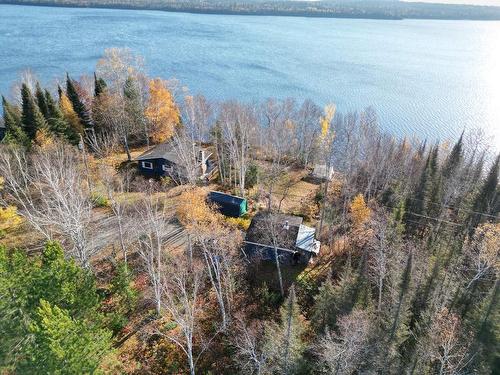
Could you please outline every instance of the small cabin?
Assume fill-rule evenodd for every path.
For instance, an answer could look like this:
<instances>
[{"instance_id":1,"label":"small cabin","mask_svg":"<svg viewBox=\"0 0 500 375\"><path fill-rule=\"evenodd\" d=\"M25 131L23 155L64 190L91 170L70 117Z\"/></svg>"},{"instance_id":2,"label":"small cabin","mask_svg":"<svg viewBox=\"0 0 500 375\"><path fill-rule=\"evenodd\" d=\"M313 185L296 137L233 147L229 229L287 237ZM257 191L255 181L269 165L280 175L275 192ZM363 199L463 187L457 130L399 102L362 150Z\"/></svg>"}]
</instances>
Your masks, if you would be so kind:
<instances>
[{"instance_id":1,"label":"small cabin","mask_svg":"<svg viewBox=\"0 0 500 375\"><path fill-rule=\"evenodd\" d=\"M320 246L320 242L315 239L315 229L304 225L302 217L282 214L275 214L260 212L252 220L244 241L245 245L244 251L246 256L250 258L271 261L275 261L275 249L276 249L280 263L291 265L302 264L306 264L315 256L319 254Z\"/></svg>"},{"instance_id":2,"label":"small cabin","mask_svg":"<svg viewBox=\"0 0 500 375\"><path fill-rule=\"evenodd\" d=\"M247 200L243 198L223 193L221 192L213 191L208 194L207 199L209 202L215 204L219 211L221 213L226 216L237 218L247 213L248 207Z\"/></svg>"},{"instance_id":3,"label":"small cabin","mask_svg":"<svg viewBox=\"0 0 500 375\"><path fill-rule=\"evenodd\" d=\"M141 173L149 177L170 177L176 180L182 180L186 174L185 164L179 154L172 142L165 142L154 147L146 151L135 159L138 163L138 168ZM215 169L215 163L210 159L211 153L205 148L199 146L195 146L195 151L197 154L196 164L195 168L197 169L196 173L201 179L208 175Z\"/></svg>"}]
</instances>

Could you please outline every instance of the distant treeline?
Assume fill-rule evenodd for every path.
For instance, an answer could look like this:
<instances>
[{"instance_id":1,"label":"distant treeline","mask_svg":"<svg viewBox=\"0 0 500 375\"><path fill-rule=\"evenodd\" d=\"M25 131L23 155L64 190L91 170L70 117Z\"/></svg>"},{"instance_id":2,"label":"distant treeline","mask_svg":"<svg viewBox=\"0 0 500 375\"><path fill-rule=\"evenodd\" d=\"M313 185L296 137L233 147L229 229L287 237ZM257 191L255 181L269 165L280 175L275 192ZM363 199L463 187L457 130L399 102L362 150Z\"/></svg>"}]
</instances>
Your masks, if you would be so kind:
<instances>
[{"instance_id":1,"label":"distant treeline","mask_svg":"<svg viewBox=\"0 0 500 375\"><path fill-rule=\"evenodd\" d=\"M300 1L238 0L234 1L218 0L208 1L186 0L152 0L148 1L136 0L0 0L0 4L34 5L45 6L82 7L129 9L158 10L180 12L219 14L258 15L321 17L344 18L389 19L395 20L408 18L413 19L478 20L500 20L500 7L422 3L414 3L395 1L367 1L363 0L333 1Z\"/></svg>"}]
</instances>

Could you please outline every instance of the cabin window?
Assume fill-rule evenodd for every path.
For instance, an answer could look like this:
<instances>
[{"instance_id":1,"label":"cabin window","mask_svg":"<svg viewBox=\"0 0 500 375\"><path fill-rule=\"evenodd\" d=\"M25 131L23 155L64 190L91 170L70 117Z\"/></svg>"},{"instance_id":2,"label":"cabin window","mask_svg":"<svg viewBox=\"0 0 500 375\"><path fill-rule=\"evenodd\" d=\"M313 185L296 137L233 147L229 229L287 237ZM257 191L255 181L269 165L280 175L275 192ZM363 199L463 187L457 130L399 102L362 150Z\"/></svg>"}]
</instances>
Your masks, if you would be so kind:
<instances>
[{"instance_id":1,"label":"cabin window","mask_svg":"<svg viewBox=\"0 0 500 375\"><path fill-rule=\"evenodd\" d=\"M146 169L153 169L153 164L154 163L150 162L143 161L142 163L142 167Z\"/></svg>"},{"instance_id":2,"label":"cabin window","mask_svg":"<svg viewBox=\"0 0 500 375\"><path fill-rule=\"evenodd\" d=\"M162 165L163 172L164 171L170 173L174 172L173 171L173 167L171 166L166 165Z\"/></svg>"}]
</instances>

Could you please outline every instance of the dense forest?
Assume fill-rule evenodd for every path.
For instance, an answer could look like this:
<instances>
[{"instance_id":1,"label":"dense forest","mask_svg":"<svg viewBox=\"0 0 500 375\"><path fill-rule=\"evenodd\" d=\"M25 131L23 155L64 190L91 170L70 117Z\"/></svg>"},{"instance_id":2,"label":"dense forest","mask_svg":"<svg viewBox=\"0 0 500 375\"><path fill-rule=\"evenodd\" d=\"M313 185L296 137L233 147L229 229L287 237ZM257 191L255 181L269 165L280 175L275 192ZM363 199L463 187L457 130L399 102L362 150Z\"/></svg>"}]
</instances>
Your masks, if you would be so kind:
<instances>
[{"instance_id":1,"label":"dense forest","mask_svg":"<svg viewBox=\"0 0 500 375\"><path fill-rule=\"evenodd\" d=\"M500 20L500 7L453 4L424 3L386 0L369 0L313 1L257 0L216 0L206 1L184 0L151 0L146 2L138 0L0 0L0 4L38 5L47 6L82 7L158 10L182 12L224 14L261 15L316 17L353 18L384 19L433 19Z\"/></svg>"},{"instance_id":2,"label":"dense forest","mask_svg":"<svg viewBox=\"0 0 500 375\"><path fill-rule=\"evenodd\" d=\"M216 102L188 92L176 81L148 77L142 59L123 49L107 49L97 65L94 76L66 77L44 87L30 71L22 75L9 96L2 97L5 136L0 145L0 374L490 374L499 369L499 328L500 212L499 157L480 129L464 131L458 139L441 143L417 138L398 139L380 130L375 109L342 114L331 104L323 108L310 101L268 99L258 103ZM316 230L322 248L308 265L287 265L276 262L248 260L242 252L242 241L252 217L259 212L285 213L301 217ZM145 178L137 171L135 157L160 142L171 142L187 166L197 157L191 146L198 142L211 147L219 168L217 178L209 182L196 179ZM225 218L206 199L207 190L220 190L247 198L250 212L239 218ZM334 179L317 182L308 177L315 164L334 167Z\"/></svg>"}]
</instances>

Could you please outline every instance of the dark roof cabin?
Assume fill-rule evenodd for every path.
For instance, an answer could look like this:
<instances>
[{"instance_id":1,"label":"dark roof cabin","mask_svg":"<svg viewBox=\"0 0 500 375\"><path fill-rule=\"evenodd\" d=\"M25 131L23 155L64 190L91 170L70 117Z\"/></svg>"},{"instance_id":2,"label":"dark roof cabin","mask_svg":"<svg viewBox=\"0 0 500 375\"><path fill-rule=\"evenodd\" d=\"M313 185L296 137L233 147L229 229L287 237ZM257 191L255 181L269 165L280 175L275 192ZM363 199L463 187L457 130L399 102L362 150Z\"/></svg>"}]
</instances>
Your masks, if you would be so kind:
<instances>
[{"instance_id":1,"label":"dark roof cabin","mask_svg":"<svg viewBox=\"0 0 500 375\"><path fill-rule=\"evenodd\" d=\"M220 192L213 191L208 194L208 201L216 205L218 209L223 215L236 218L242 216L247 212L248 208L247 204L247 200L243 198L231 195Z\"/></svg>"},{"instance_id":2,"label":"dark roof cabin","mask_svg":"<svg viewBox=\"0 0 500 375\"><path fill-rule=\"evenodd\" d=\"M138 169L145 175L153 177L158 177L169 176L175 179L179 178L181 179L186 175L185 170L184 163L172 142L165 142L154 147L146 151L135 159L138 163ZM210 173L215 167L215 164L208 158L212 155L208 150L199 146L195 146L198 154L197 160L198 164L196 168L200 170L196 172L200 177L203 177Z\"/></svg>"},{"instance_id":3,"label":"dark roof cabin","mask_svg":"<svg viewBox=\"0 0 500 375\"><path fill-rule=\"evenodd\" d=\"M259 213L253 218L245 238L245 252L248 257L259 257L265 260L273 260L275 245L278 252L280 262L289 264L306 263L315 255L319 254L320 242L315 239L315 229L302 224L303 220L302 217L281 214Z\"/></svg>"}]
</instances>

